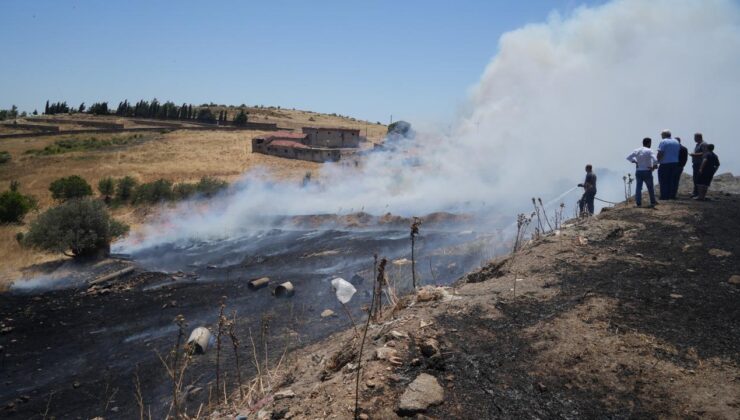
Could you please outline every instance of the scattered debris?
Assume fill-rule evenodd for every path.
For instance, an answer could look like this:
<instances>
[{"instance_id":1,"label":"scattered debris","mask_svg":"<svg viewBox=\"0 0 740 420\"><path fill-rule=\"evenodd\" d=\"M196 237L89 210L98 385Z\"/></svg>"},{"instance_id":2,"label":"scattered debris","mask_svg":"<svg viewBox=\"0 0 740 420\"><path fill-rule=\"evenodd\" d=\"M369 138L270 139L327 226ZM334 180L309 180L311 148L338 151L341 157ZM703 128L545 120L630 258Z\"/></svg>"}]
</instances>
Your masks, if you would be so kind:
<instances>
[{"instance_id":1,"label":"scattered debris","mask_svg":"<svg viewBox=\"0 0 740 420\"><path fill-rule=\"evenodd\" d=\"M286 389L276 392L273 397L275 401L276 400L291 398L293 398L297 395L290 389Z\"/></svg>"},{"instance_id":2,"label":"scattered debris","mask_svg":"<svg viewBox=\"0 0 740 420\"><path fill-rule=\"evenodd\" d=\"M721 258L729 257L732 256L732 252L720 249L714 248L708 251L709 254L716 257Z\"/></svg>"},{"instance_id":3,"label":"scattered debris","mask_svg":"<svg viewBox=\"0 0 740 420\"><path fill-rule=\"evenodd\" d=\"M257 290L262 288L268 286L270 280L269 277L263 277L259 278L253 279L248 282L248 288L251 290Z\"/></svg>"},{"instance_id":4,"label":"scattered debris","mask_svg":"<svg viewBox=\"0 0 740 420\"><path fill-rule=\"evenodd\" d=\"M187 341L187 345L191 347L193 352L197 354L204 354L208 347L209 343L211 339L211 332L207 328L203 327L197 327L191 332L190 336Z\"/></svg>"},{"instance_id":5,"label":"scattered debris","mask_svg":"<svg viewBox=\"0 0 740 420\"><path fill-rule=\"evenodd\" d=\"M125 268L102 276L94 280L90 281L89 285L96 285L112 280L130 273L134 271L135 267L133 266L129 266Z\"/></svg>"},{"instance_id":6,"label":"scattered debris","mask_svg":"<svg viewBox=\"0 0 740 420\"><path fill-rule=\"evenodd\" d=\"M288 281L281 284L277 286L273 292L274 296L278 298L285 297L292 297L294 294L294 287L292 283Z\"/></svg>"}]
</instances>

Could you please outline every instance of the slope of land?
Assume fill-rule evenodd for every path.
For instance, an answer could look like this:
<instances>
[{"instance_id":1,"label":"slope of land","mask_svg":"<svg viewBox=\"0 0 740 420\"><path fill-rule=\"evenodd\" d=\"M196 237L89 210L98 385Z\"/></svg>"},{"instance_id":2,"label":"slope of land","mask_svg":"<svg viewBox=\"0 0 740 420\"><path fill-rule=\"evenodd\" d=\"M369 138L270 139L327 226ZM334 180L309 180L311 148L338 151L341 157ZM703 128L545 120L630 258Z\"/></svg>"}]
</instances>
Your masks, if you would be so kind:
<instances>
[{"instance_id":1,"label":"slope of land","mask_svg":"<svg viewBox=\"0 0 740 420\"><path fill-rule=\"evenodd\" d=\"M234 181L250 169L261 168L268 170L273 178L298 181L308 172L316 173L322 165L316 163L251 153L251 139L267 132L250 130L228 131L170 131L163 127L162 131L135 133L91 133L7 139L0 140L0 151L8 151L12 157L11 161L0 165L0 191L6 190L14 179L19 181L23 193L38 198L41 212L53 204L48 187L53 180L70 175L81 175L95 188L100 178L131 176L142 182L149 182L163 177L174 182L196 181L204 175ZM385 126L349 118L316 113L308 111L249 108L251 121L277 123L280 128L299 129L303 126L334 126L362 129L362 136L366 133L370 141L380 141L386 130ZM0 255L4 256L0 270L0 290L19 275L24 268L60 258L59 257L21 248L15 240L15 234L26 230L27 226L11 225L0 225ZM117 140L118 144L92 149L75 150L63 153L45 153L44 149L61 140L77 141L92 138L100 141ZM124 207L115 211L114 215L135 227L156 209L136 209ZM129 118L97 117L75 114L70 116L53 116L62 119L85 119L130 124ZM26 224L37 215L31 212L26 218ZM1 126L0 131L9 129Z\"/></svg>"},{"instance_id":2,"label":"slope of land","mask_svg":"<svg viewBox=\"0 0 740 420\"><path fill-rule=\"evenodd\" d=\"M446 419L525 418L712 418L737 419L740 415L740 221L737 216L740 196L714 192L707 203L684 199L662 203L654 210L621 205L531 243L521 250L461 279L453 289L431 288L402 300L399 308L369 329L363 353L359 398L362 418L385 419L403 416ZM358 337L350 330L289 354L282 364L282 373L266 396L251 405L220 407L212 416L222 418L245 413L251 418L340 419L353 418ZM724 185L736 190L739 179L725 176Z\"/></svg>"}]
</instances>

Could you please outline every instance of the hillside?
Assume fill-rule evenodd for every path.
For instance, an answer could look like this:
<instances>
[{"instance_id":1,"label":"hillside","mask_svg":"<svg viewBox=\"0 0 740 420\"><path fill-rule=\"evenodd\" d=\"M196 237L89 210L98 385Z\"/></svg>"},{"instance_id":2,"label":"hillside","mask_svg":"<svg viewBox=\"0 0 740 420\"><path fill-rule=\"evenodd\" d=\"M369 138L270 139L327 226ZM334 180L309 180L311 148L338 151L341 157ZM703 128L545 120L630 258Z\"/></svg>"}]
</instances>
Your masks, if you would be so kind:
<instances>
[{"instance_id":1,"label":"hillside","mask_svg":"<svg viewBox=\"0 0 740 420\"><path fill-rule=\"evenodd\" d=\"M360 394L361 418L384 419L415 415L419 418L711 418L736 419L740 414L740 222L737 217L740 196L713 192L711 201L702 203L686 199L661 204L654 210L618 205L593 219L572 223L557 234L530 243L523 249L464 277L452 288L427 288L415 296L404 298L395 311L370 326L362 355ZM264 398L250 398L252 405L239 403L239 395L212 414L215 418L231 418L235 413L261 419L347 419L353 417L358 339L351 329L287 355ZM735 190L740 179L725 176L723 184Z\"/></svg>"},{"instance_id":2,"label":"hillside","mask_svg":"<svg viewBox=\"0 0 740 420\"><path fill-rule=\"evenodd\" d=\"M256 168L267 168L275 179L299 180L308 172L317 173L321 164L251 153L251 139L267 132L252 130L210 130L206 131L170 130L164 128L160 131L109 133L92 133L0 139L0 151L10 152L11 161L0 165L0 191L6 190L12 180L20 181L22 193L34 195L39 201L41 211L53 204L48 185L56 179L71 175L81 175L95 188L100 178L131 176L144 183L164 177L174 182L195 181L204 176L209 176L234 181L247 171ZM281 128L298 129L303 126L335 126L361 129L370 141L379 142L387 131L385 126L350 118L306 111L263 108L247 108L251 121L275 123ZM49 255L23 249L16 243L15 234L25 230L26 226L0 225L0 253L4 259L0 273L0 290L27 268L37 264L57 259L57 255ZM118 145L56 153L47 153L43 150L61 141L77 142L91 139L102 141L116 140ZM96 117L82 114L52 116L64 120L85 120L123 124L127 128L148 127L126 118ZM114 211L115 216L135 226L151 214L153 209L123 207ZM0 134L28 132L0 124ZM58 124L65 130L91 128L74 124ZM26 119L35 123L45 120L44 116ZM231 119L237 111L234 107L228 111ZM34 213L26 217L26 223L33 219ZM216 107L216 113L226 108Z\"/></svg>"}]
</instances>

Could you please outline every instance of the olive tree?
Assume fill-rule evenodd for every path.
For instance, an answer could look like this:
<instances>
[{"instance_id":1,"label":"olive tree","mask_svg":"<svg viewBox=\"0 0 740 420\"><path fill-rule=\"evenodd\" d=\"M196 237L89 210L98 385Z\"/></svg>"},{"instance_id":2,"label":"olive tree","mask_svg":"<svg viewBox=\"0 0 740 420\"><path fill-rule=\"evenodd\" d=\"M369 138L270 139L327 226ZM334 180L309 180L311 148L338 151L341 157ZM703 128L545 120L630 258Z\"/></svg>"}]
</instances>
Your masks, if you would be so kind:
<instances>
[{"instance_id":1,"label":"olive tree","mask_svg":"<svg viewBox=\"0 0 740 420\"><path fill-rule=\"evenodd\" d=\"M128 231L128 226L110 217L105 205L99 201L87 198L70 200L48 210L31 223L29 231L23 239L25 245L42 250L61 253L76 258L94 256L103 253L107 253L110 244L113 239L124 234Z\"/></svg>"}]
</instances>

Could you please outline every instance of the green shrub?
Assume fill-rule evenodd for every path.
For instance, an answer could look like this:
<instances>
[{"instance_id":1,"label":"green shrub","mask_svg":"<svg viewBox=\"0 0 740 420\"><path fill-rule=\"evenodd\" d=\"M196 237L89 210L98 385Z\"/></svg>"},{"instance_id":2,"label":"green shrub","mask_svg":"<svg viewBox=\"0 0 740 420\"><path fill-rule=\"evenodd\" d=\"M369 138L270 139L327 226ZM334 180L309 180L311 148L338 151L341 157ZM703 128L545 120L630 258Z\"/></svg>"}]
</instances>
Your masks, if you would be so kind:
<instances>
[{"instance_id":1,"label":"green shrub","mask_svg":"<svg viewBox=\"0 0 740 420\"><path fill-rule=\"evenodd\" d=\"M3 164L8 162L11 160L11 156L9 152L5 151L0 151L0 164Z\"/></svg>"},{"instance_id":2,"label":"green shrub","mask_svg":"<svg viewBox=\"0 0 740 420\"><path fill-rule=\"evenodd\" d=\"M18 223L22 221L26 214L37 206L36 200L33 197L24 195L16 190L11 189L0 194L0 223Z\"/></svg>"},{"instance_id":3,"label":"green shrub","mask_svg":"<svg viewBox=\"0 0 740 420\"><path fill-rule=\"evenodd\" d=\"M188 198L194 195L197 191L197 185L192 183L179 183L174 186L173 191L174 197L179 200Z\"/></svg>"},{"instance_id":4,"label":"green shrub","mask_svg":"<svg viewBox=\"0 0 740 420\"><path fill-rule=\"evenodd\" d=\"M116 187L115 196L116 200L123 202L127 202L133 198L137 184L136 180L130 176L126 176L116 181Z\"/></svg>"},{"instance_id":5,"label":"green shrub","mask_svg":"<svg viewBox=\"0 0 740 420\"><path fill-rule=\"evenodd\" d=\"M172 182L165 179L159 179L153 182L142 184L136 189L133 200L134 203L156 203L167 200L173 199L174 195L173 196Z\"/></svg>"},{"instance_id":6,"label":"green shrub","mask_svg":"<svg viewBox=\"0 0 740 420\"><path fill-rule=\"evenodd\" d=\"M92 188L82 177L75 175L58 179L51 183L49 189L52 192L52 196L55 200L64 201L77 198L81 198L92 195Z\"/></svg>"},{"instance_id":7,"label":"green shrub","mask_svg":"<svg viewBox=\"0 0 740 420\"><path fill-rule=\"evenodd\" d=\"M115 182L112 177L107 177L101 179L98 183L98 190L104 198L106 202L110 201L115 192Z\"/></svg>"},{"instance_id":8,"label":"green shrub","mask_svg":"<svg viewBox=\"0 0 740 420\"><path fill-rule=\"evenodd\" d=\"M196 185L196 191L200 194L204 196L209 198L215 195L224 189L228 187L228 182L215 178L206 176L201 178L199 182Z\"/></svg>"},{"instance_id":9,"label":"green shrub","mask_svg":"<svg viewBox=\"0 0 740 420\"><path fill-rule=\"evenodd\" d=\"M128 231L128 226L111 218L103 203L85 198L71 200L48 210L32 222L28 232L23 238L24 245L48 251L62 253L68 256L77 257L93 256L102 252L107 252L111 241L116 237L123 235Z\"/></svg>"}]
</instances>

